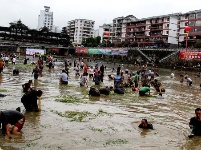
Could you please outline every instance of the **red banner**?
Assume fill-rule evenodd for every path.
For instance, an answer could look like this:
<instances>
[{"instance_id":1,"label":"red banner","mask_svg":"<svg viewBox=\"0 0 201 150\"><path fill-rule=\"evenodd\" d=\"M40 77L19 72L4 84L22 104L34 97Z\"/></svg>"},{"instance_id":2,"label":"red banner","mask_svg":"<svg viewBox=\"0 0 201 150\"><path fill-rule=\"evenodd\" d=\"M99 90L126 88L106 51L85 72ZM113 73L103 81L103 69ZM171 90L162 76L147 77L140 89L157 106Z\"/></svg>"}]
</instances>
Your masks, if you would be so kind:
<instances>
[{"instance_id":1,"label":"red banner","mask_svg":"<svg viewBox=\"0 0 201 150\"><path fill-rule=\"evenodd\" d=\"M77 47L76 49L76 53L88 53L88 49L83 47Z\"/></svg>"},{"instance_id":2,"label":"red banner","mask_svg":"<svg viewBox=\"0 0 201 150\"><path fill-rule=\"evenodd\" d=\"M187 51L180 51L180 56L179 54L180 59L187 60L201 60L201 52L197 52Z\"/></svg>"}]
</instances>

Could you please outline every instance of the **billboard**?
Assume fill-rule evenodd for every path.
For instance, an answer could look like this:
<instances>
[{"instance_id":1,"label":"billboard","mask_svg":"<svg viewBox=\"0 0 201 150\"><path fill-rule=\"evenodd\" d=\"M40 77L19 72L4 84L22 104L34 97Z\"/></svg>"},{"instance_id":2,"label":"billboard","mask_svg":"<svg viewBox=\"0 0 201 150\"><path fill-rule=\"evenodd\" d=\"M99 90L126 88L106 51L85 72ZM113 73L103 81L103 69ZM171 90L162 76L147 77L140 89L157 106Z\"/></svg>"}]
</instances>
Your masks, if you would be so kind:
<instances>
[{"instance_id":1,"label":"billboard","mask_svg":"<svg viewBox=\"0 0 201 150\"><path fill-rule=\"evenodd\" d=\"M180 51L179 58L185 60L201 60L201 52L199 52L193 51L195 52L191 51Z\"/></svg>"},{"instance_id":2,"label":"billboard","mask_svg":"<svg viewBox=\"0 0 201 150\"><path fill-rule=\"evenodd\" d=\"M26 55L44 55L45 54L45 50L41 49L33 49L27 48L26 51Z\"/></svg>"},{"instance_id":3,"label":"billboard","mask_svg":"<svg viewBox=\"0 0 201 150\"><path fill-rule=\"evenodd\" d=\"M88 53L88 49L83 47L77 47L76 49L76 53Z\"/></svg>"}]
</instances>

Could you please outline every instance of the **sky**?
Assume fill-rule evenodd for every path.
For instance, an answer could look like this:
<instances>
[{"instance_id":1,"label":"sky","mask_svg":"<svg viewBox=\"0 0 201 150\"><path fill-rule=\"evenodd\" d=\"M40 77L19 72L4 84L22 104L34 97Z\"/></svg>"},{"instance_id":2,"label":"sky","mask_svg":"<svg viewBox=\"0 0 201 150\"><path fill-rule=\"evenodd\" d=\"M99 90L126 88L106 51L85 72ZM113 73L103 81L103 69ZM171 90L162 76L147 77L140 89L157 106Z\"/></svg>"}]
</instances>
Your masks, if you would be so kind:
<instances>
[{"instance_id":1,"label":"sky","mask_svg":"<svg viewBox=\"0 0 201 150\"><path fill-rule=\"evenodd\" d=\"M111 23L114 18L130 15L133 15L138 18L144 18L169 14L174 13L180 13L178 12L184 13L189 11L201 9L201 0L191 0L193 1L185 0L0 0L0 26L5 26L5 27L9 26L9 23L16 21L20 19L25 25L32 29L36 29L38 24L38 15L40 14L40 10L44 10L44 6L50 6L50 11L54 12L54 25L59 27L60 29L65 26L67 26L67 22L71 20L78 19L87 19L95 21L95 29L99 29L97 28L105 23L107 24Z\"/></svg>"}]
</instances>

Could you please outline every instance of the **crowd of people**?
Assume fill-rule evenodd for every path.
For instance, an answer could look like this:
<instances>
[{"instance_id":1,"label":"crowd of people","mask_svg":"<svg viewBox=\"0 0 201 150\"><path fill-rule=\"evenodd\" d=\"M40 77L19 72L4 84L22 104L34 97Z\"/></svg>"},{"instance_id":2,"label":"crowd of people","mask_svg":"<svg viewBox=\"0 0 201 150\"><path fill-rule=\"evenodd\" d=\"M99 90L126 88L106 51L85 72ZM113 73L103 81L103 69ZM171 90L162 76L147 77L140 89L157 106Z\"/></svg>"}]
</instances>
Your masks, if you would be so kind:
<instances>
[{"instance_id":1,"label":"crowd of people","mask_svg":"<svg viewBox=\"0 0 201 150\"><path fill-rule=\"evenodd\" d=\"M92 80L94 82L94 86L91 86L89 92L89 96L102 96L100 94L109 95L111 91L118 94L125 94L127 88L129 88L133 91L139 93L139 96L145 96L148 92L149 96L150 94L152 86L159 98L163 99L162 94L166 91L162 84L157 78L159 75L156 71L152 69L148 69L146 65L141 66L135 71L125 68L123 64L119 65L115 68L115 66L113 67L111 72L114 74L108 74L108 78L114 81L112 85L104 87L100 87L104 81L106 66L102 63L96 62L94 66L90 64L88 67L88 62L83 60L79 58L79 60L76 60L72 63L66 60L64 62L64 67L61 71L60 80L60 84L67 85L69 84L70 67L74 67L75 77L80 79L79 83L80 87L84 87L88 88L88 80ZM2 125L2 133L6 135L11 140L11 134L20 134L22 129L25 122L25 116L18 110L6 110L4 111L0 111L0 122ZM24 94L21 99L21 101L26 111L31 111L36 112L40 111L37 102L38 98L42 96L43 92L40 90L34 90L32 87L32 81L31 78L28 82L22 85L23 90ZM193 129L189 137L196 135L201 136L201 108L195 109L196 117L191 118L189 125ZM42 76L42 72L44 67L43 60L40 56L37 61L33 63L35 67L32 72L35 81L40 76ZM148 119L142 119L140 125L137 127L145 129L153 129L153 125L146 120ZM50 56L46 59L46 66L50 69L54 68L55 64L55 60ZM186 74L184 75L180 75L180 82L182 82L186 79L188 86L192 86L192 79ZM2 72L7 60L6 58L0 60L0 73ZM14 56L12 59L12 64L15 65L16 59ZM174 79L174 72L169 76ZM25 58L24 63L26 65L28 59ZM11 131L10 133L10 125L14 125ZM19 75L19 69L18 72Z\"/></svg>"}]
</instances>

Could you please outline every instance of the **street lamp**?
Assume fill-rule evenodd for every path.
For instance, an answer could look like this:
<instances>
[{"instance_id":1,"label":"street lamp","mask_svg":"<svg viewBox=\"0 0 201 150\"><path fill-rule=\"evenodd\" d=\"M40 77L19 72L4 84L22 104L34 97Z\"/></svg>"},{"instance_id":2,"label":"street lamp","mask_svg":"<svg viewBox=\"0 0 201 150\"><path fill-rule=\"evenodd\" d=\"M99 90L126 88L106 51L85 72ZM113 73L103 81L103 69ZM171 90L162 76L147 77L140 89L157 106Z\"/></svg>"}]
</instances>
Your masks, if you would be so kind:
<instances>
[{"instance_id":1,"label":"street lamp","mask_svg":"<svg viewBox=\"0 0 201 150\"><path fill-rule=\"evenodd\" d=\"M189 26L187 26L185 27L186 35L186 50L187 52L188 39L188 35L191 29Z\"/></svg>"}]
</instances>

